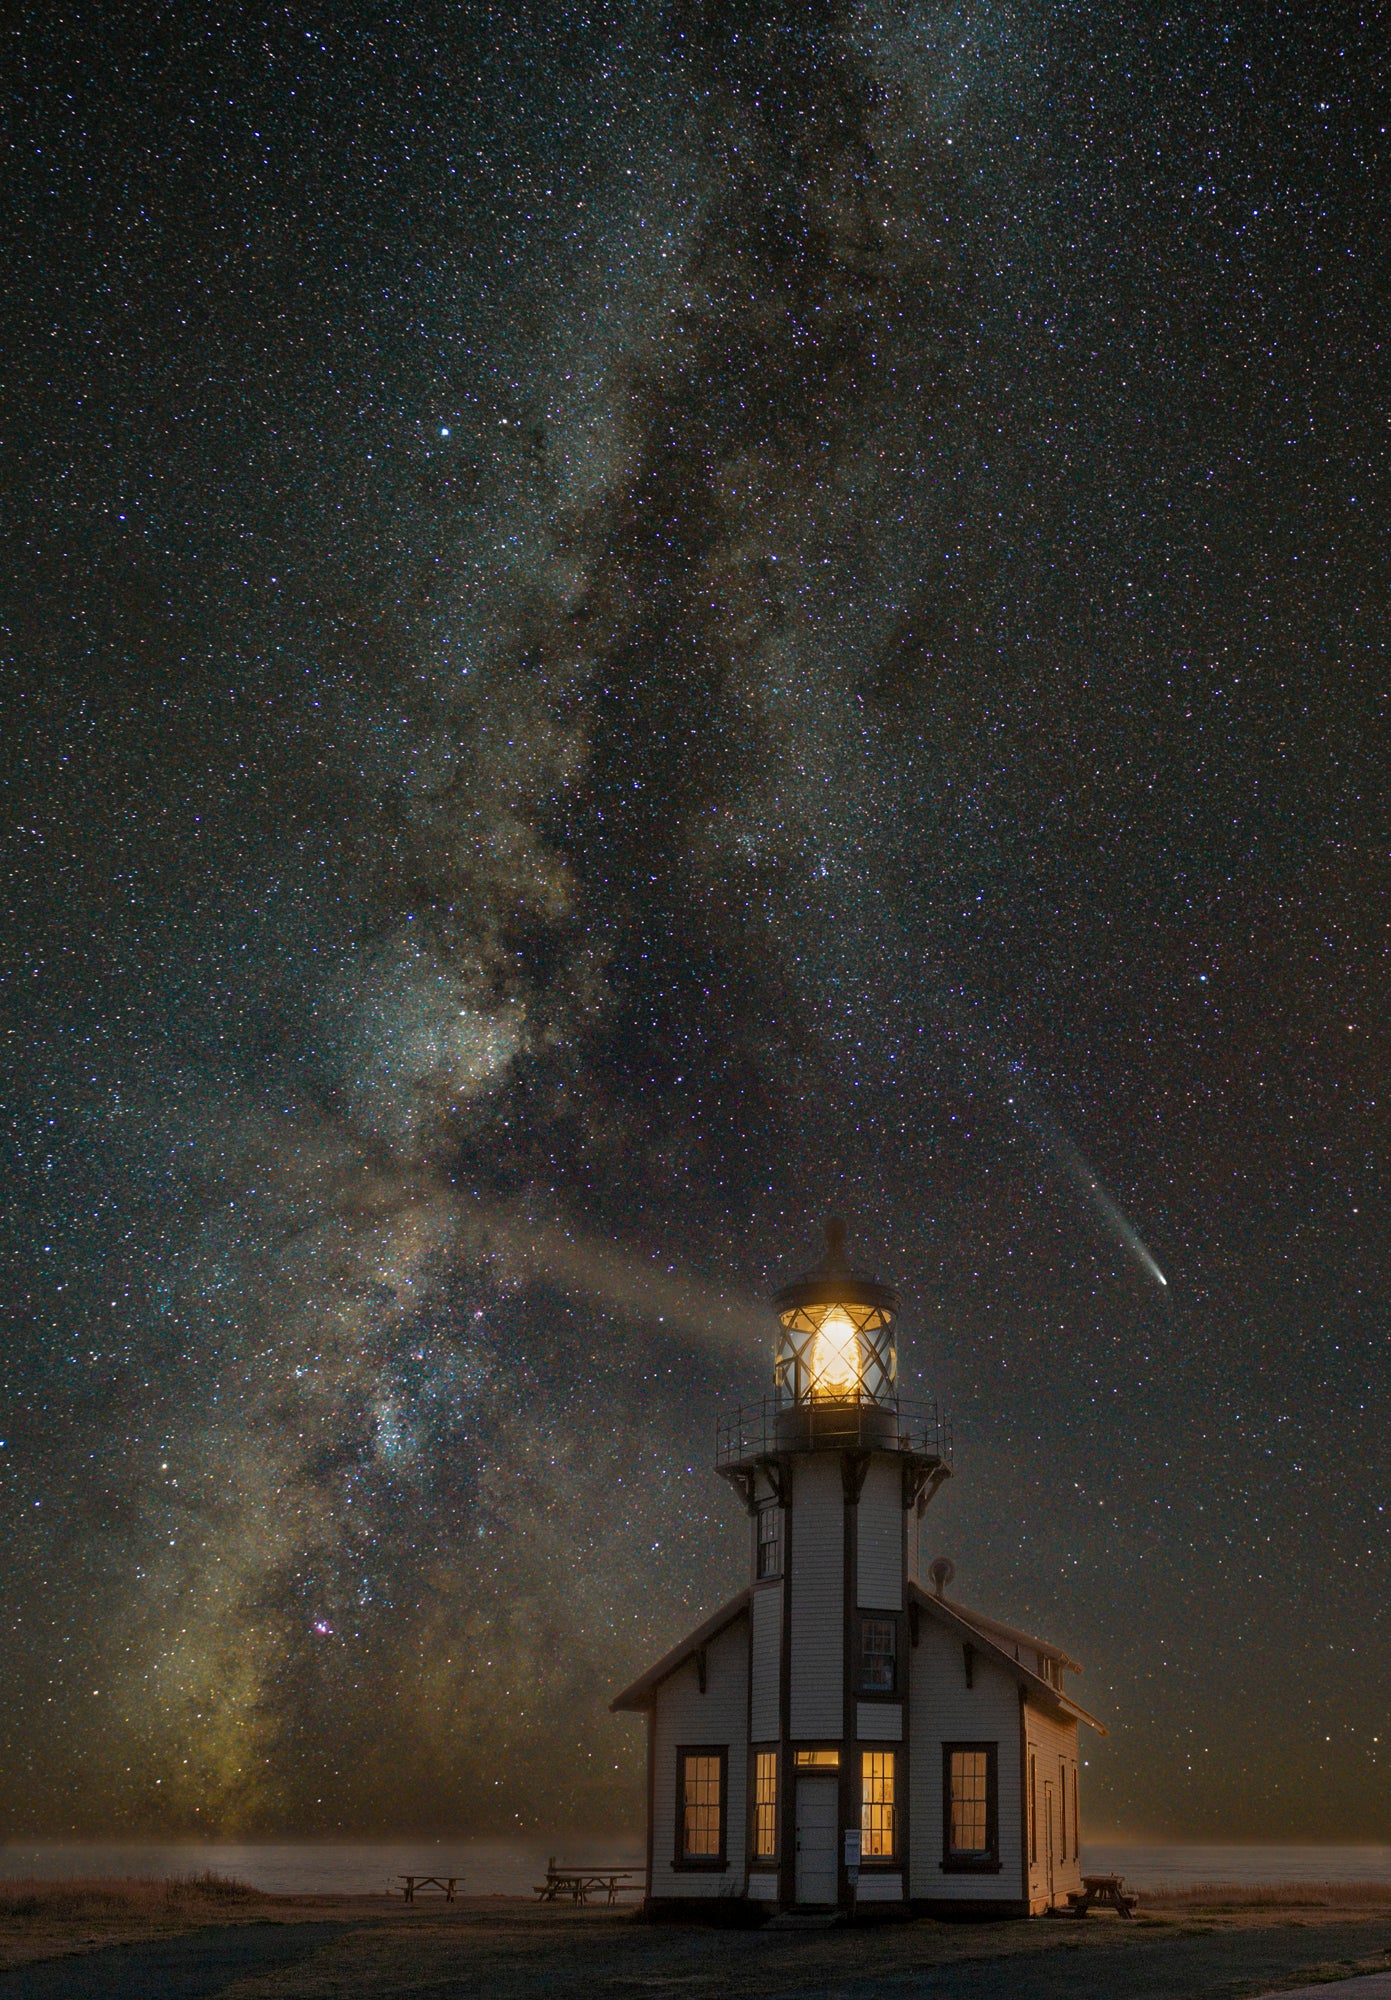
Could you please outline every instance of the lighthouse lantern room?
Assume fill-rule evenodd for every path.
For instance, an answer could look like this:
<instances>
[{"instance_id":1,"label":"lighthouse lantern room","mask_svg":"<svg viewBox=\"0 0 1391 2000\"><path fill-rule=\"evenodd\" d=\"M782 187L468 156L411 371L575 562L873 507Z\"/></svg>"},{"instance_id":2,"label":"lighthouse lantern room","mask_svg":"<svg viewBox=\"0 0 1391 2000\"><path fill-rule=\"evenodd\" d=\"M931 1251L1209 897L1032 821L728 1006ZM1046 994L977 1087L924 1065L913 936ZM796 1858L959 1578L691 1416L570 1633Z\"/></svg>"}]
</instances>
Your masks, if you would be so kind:
<instances>
[{"instance_id":1,"label":"lighthouse lantern room","mask_svg":"<svg viewBox=\"0 0 1391 2000\"><path fill-rule=\"evenodd\" d=\"M716 1468L737 1491L749 1519L748 1584L618 1696L613 1708L646 1713L648 1729L648 1906L660 1913L718 1897L778 1909L1024 1915L1063 1905L1080 1888L1079 1723L1101 1727L1063 1691L1063 1673L1078 1668L1062 1649L970 1610L947 1594L953 1566L938 1560L926 1588L918 1573L918 1523L951 1469L949 1430L937 1408L899 1398L894 1331L900 1303L894 1290L847 1263L844 1225L829 1221L823 1260L775 1295L779 1327L772 1396L719 1424Z\"/></svg>"}]
</instances>

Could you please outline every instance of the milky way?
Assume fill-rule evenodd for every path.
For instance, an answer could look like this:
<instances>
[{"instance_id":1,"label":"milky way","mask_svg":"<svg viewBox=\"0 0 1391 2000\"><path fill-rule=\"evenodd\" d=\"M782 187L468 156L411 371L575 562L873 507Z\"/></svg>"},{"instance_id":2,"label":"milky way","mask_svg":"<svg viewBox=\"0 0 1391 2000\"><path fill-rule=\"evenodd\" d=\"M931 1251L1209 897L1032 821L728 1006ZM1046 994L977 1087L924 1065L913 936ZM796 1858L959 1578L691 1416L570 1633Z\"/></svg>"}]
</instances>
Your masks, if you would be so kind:
<instances>
[{"instance_id":1,"label":"milky way","mask_svg":"<svg viewBox=\"0 0 1391 2000\"><path fill-rule=\"evenodd\" d=\"M961 1596L1069 1645L1112 1732L1086 1773L1097 1828L1385 1836L1386 1336L1385 183L1378 28L1346 9L1272 23L1261 11L685 3L668 8L141 14L20 25L8 145L19 226L5 341L7 1198L0 1475L9 1576L0 1714L9 1831L622 1828L641 1811L641 1743L607 1697L742 1576L741 1517L709 1469L716 1409L769 1386L768 1289L809 1257L828 1207L851 1216L856 1253L906 1294L904 1374L954 1408L959 1464L924 1533L957 1561Z\"/></svg>"}]
</instances>

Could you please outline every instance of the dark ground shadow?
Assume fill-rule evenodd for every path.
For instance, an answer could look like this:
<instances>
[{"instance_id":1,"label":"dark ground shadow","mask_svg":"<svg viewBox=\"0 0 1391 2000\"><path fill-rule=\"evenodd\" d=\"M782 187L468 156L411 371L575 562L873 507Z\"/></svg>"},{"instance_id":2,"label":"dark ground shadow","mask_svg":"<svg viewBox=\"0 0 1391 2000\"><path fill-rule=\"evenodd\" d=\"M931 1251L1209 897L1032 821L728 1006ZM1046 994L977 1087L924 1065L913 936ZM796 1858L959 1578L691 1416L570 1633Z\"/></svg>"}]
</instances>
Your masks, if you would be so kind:
<instances>
[{"instance_id":1,"label":"dark ground shadow","mask_svg":"<svg viewBox=\"0 0 1391 2000\"><path fill-rule=\"evenodd\" d=\"M603 2000L693 2000L1245 2000L1314 1967L1352 1971L1391 1947L1391 1920L1290 1924L1121 1940L1071 1941L943 1964L913 1964L913 1928L886 1927L879 1933L827 1932L822 1940L666 1926L600 1925L544 1936L538 1929L485 1923L402 1935L370 1922L222 1925L158 1941L99 1949L0 1972L0 2000L211 2000L240 1978L289 1968L339 1943L327 1969L346 2000L391 2000ZM344 1951L341 1942L352 1934L361 1941Z\"/></svg>"},{"instance_id":2,"label":"dark ground shadow","mask_svg":"<svg viewBox=\"0 0 1391 2000\"><path fill-rule=\"evenodd\" d=\"M959 1962L952 1965L830 1983L815 1994L815 2000L947 2000L1238 2000L1314 1965L1357 1964L1381 1948L1391 1947L1391 1925L1356 1925L1224 1932L1208 1936L1175 1938L1121 1947L1062 1948L1016 1957ZM813 2000L812 1990L804 1987L793 1994L786 1989L770 1989L769 2000ZM1338 1983L1328 1986L1329 2000L1337 2000Z\"/></svg>"},{"instance_id":3,"label":"dark ground shadow","mask_svg":"<svg viewBox=\"0 0 1391 2000\"><path fill-rule=\"evenodd\" d=\"M313 1954L352 1926L327 1923L269 1924L221 1926L145 1943L109 1947L38 1962L0 1972L0 2000L207 2000L238 1978L283 1967Z\"/></svg>"}]
</instances>

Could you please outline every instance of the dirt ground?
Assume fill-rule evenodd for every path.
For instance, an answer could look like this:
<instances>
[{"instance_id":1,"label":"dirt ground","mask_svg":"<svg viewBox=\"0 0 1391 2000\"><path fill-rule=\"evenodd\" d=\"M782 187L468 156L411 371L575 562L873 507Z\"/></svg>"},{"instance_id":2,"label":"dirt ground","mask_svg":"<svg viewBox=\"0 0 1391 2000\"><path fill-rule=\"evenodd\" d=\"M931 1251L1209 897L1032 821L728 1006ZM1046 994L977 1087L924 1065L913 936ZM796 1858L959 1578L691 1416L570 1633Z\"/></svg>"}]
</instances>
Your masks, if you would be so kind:
<instances>
[{"instance_id":1,"label":"dirt ground","mask_svg":"<svg viewBox=\"0 0 1391 2000\"><path fill-rule=\"evenodd\" d=\"M768 1928L747 1931L637 1922L630 1912L550 1908L499 1897L403 1907L383 1900L325 1897L258 1900L207 1923L152 1918L102 1926L86 1921L4 1919L0 1940L0 2000L314 2000L636 2000L907 2000L1154 2000L1234 2000L1391 1967L1391 1910L1220 1909L1154 1915L968 1925L925 1920L863 1928Z\"/></svg>"}]
</instances>

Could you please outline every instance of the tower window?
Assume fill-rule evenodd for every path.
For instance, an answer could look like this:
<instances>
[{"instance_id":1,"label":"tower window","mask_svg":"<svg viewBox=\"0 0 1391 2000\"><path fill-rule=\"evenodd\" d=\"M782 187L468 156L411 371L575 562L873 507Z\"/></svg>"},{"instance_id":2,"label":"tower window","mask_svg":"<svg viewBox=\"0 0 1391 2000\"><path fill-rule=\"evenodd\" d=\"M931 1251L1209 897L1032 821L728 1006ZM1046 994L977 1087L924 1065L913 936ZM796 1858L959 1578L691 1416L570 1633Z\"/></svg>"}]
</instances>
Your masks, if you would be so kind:
<instances>
[{"instance_id":1,"label":"tower window","mask_svg":"<svg viewBox=\"0 0 1391 2000\"><path fill-rule=\"evenodd\" d=\"M757 1517L756 1559L756 1575L759 1580L780 1576L782 1572L782 1508L775 1504L761 1508Z\"/></svg>"},{"instance_id":2,"label":"tower window","mask_svg":"<svg viewBox=\"0 0 1391 2000\"><path fill-rule=\"evenodd\" d=\"M753 1853L756 1859L767 1860L777 1857L777 1751L757 1751L754 1762L754 1804Z\"/></svg>"},{"instance_id":3,"label":"tower window","mask_svg":"<svg viewBox=\"0 0 1391 2000\"><path fill-rule=\"evenodd\" d=\"M864 1751L862 1755L861 1851L862 1859L890 1859L896 1851L896 1754L891 1751Z\"/></svg>"},{"instance_id":4,"label":"tower window","mask_svg":"<svg viewBox=\"0 0 1391 2000\"><path fill-rule=\"evenodd\" d=\"M679 1814L677 1864L722 1867L725 1857L726 1750L722 1747L685 1748L678 1752L678 1808Z\"/></svg>"},{"instance_id":5,"label":"tower window","mask_svg":"<svg viewBox=\"0 0 1391 2000\"><path fill-rule=\"evenodd\" d=\"M863 1618L861 1622L861 1660L860 1685L862 1692L893 1693L896 1688L897 1623L893 1618Z\"/></svg>"},{"instance_id":6,"label":"tower window","mask_svg":"<svg viewBox=\"0 0 1391 2000\"><path fill-rule=\"evenodd\" d=\"M997 1745L993 1743L951 1743L943 1745L944 1868L998 1870L1000 1865L998 1853L998 1824Z\"/></svg>"}]
</instances>

